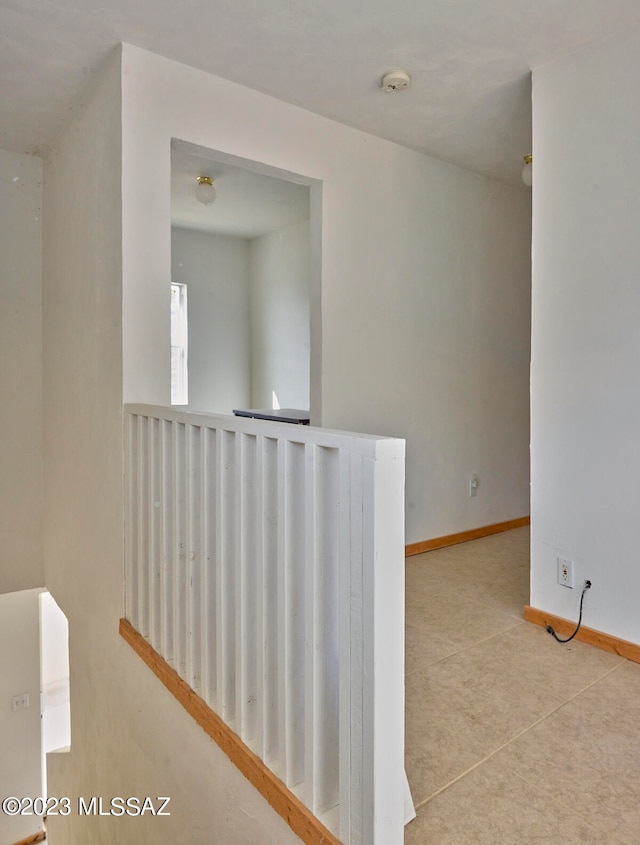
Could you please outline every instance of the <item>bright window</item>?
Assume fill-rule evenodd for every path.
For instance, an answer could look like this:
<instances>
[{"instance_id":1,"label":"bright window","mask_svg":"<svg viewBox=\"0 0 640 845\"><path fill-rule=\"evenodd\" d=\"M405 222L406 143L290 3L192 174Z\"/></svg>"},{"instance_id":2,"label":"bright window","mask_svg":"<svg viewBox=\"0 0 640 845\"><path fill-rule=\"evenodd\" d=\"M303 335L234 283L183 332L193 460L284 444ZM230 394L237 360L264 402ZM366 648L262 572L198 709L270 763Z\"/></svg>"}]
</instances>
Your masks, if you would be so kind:
<instances>
[{"instance_id":1,"label":"bright window","mask_svg":"<svg viewBox=\"0 0 640 845\"><path fill-rule=\"evenodd\" d=\"M171 405L188 405L188 334L187 311L187 285L178 283L171 283Z\"/></svg>"}]
</instances>

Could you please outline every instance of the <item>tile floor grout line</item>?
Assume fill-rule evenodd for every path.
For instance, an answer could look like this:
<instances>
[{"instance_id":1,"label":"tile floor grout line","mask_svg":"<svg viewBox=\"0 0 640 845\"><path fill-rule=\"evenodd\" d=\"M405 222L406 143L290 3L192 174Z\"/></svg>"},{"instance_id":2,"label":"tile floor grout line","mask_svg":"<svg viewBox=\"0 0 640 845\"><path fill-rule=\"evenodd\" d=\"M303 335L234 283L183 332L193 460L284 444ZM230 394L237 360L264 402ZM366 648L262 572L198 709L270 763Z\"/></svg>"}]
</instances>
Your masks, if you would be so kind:
<instances>
[{"instance_id":1,"label":"tile floor grout line","mask_svg":"<svg viewBox=\"0 0 640 845\"><path fill-rule=\"evenodd\" d=\"M570 812L578 817L587 824L593 827L599 832L608 836L608 831L602 828L594 822L592 818L586 817L585 815L554 796L547 799L552 801L558 806ZM507 764L505 767L513 776L517 778L523 783L530 787L534 787L539 790L541 789L539 783L526 778ZM623 845L622 841L617 839L612 841L608 840L608 845Z\"/></svg>"},{"instance_id":2,"label":"tile floor grout line","mask_svg":"<svg viewBox=\"0 0 640 845\"><path fill-rule=\"evenodd\" d=\"M485 607L510 619L516 619L520 622L527 621L522 618L495 607L477 599L465 594L459 593L460 597L464 598L477 604L483 607Z\"/></svg>"},{"instance_id":3,"label":"tile floor grout line","mask_svg":"<svg viewBox=\"0 0 640 845\"><path fill-rule=\"evenodd\" d=\"M478 604L506 616L510 618L516 619L520 622L526 621L523 616L504 611L504 610L480 600L471 598L468 596L464 596L464 594L459 594L462 596L476 602Z\"/></svg>"},{"instance_id":4,"label":"tile floor grout line","mask_svg":"<svg viewBox=\"0 0 640 845\"><path fill-rule=\"evenodd\" d=\"M477 646L502 635L509 631L514 630L521 625L525 624L526 620L520 620L514 625L469 644L461 647L453 652L429 663L421 667L417 668L405 673L405 679L416 672L426 669L438 663L476 647ZM454 645L451 641L444 640L443 638L433 634L434 637L447 644Z\"/></svg>"},{"instance_id":5,"label":"tile floor grout line","mask_svg":"<svg viewBox=\"0 0 640 845\"><path fill-rule=\"evenodd\" d=\"M509 745L540 724L546 719L574 700L580 695L589 689L594 685L618 669L628 661L622 657L622 661L599 677L595 679L569 698L547 713L535 722L527 727L511 738L489 754L429 796L421 801L415 804L416 811L430 802L445 791L468 775L470 773L484 764Z\"/></svg>"},{"instance_id":6,"label":"tile floor grout line","mask_svg":"<svg viewBox=\"0 0 640 845\"><path fill-rule=\"evenodd\" d=\"M510 619L516 620L520 623L527 621L522 616L504 610L493 605L487 603L455 589L454 589L441 593L430 593L428 598L437 598L442 595L455 595L466 600L473 602L481 606ZM508 628L504 630L509 630Z\"/></svg>"}]
</instances>

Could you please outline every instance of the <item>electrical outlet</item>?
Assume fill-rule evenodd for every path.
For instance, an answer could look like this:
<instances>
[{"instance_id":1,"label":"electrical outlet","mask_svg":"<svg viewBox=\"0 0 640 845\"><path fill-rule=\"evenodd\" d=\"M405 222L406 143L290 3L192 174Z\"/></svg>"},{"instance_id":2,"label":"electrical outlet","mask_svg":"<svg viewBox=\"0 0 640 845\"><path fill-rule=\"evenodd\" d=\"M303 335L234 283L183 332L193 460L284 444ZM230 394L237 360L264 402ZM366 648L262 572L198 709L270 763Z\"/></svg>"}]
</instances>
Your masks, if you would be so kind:
<instances>
[{"instance_id":1,"label":"electrical outlet","mask_svg":"<svg viewBox=\"0 0 640 845\"><path fill-rule=\"evenodd\" d=\"M558 557L557 561L558 565L558 583L563 586L573 589L574 583L573 561L565 558Z\"/></svg>"},{"instance_id":2,"label":"electrical outlet","mask_svg":"<svg viewBox=\"0 0 640 845\"><path fill-rule=\"evenodd\" d=\"M470 478L469 485L469 496L474 498L477 494L477 492L479 485L479 480L477 474L472 474Z\"/></svg>"}]
</instances>

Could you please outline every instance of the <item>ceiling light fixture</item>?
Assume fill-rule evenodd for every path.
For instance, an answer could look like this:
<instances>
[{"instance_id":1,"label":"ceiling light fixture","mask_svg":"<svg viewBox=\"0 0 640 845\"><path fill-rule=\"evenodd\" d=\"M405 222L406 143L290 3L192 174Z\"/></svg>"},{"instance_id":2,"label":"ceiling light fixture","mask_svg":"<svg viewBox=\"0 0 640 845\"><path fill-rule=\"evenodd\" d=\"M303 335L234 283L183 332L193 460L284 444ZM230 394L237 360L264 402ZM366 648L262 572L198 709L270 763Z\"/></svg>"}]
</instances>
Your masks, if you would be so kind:
<instances>
[{"instance_id":1,"label":"ceiling light fixture","mask_svg":"<svg viewBox=\"0 0 640 845\"><path fill-rule=\"evenodd\" d=\"M216 192L213 186L213 178L208 176L197 176L197 186L195 190L196 199L205 206L212 205L216 198Z\"/></svg>"},{"instance_id":2,"label":"ceiling light fixture","mask_svg":"<svg viewBox=\"0 0 640 845\"><path fill-rule=\"evenodd\" d=\"M382 77L381 84L381 91L388 93L406 89L409 85L411 80L409 74L402 70L395 70L389 72Z\"/></svg>"},{"instance_id":3,"label":"ceiling light fixture","mask_svg":"<svg viewBox=\"0 0 640 845\"><path fill-rule=\"evenodd\" d=\"M530 154L524 156L525 165L522 170L521 177L524 184L531 188L532 184L532 166L533 156Z\"/></svg>"}]
</instances>

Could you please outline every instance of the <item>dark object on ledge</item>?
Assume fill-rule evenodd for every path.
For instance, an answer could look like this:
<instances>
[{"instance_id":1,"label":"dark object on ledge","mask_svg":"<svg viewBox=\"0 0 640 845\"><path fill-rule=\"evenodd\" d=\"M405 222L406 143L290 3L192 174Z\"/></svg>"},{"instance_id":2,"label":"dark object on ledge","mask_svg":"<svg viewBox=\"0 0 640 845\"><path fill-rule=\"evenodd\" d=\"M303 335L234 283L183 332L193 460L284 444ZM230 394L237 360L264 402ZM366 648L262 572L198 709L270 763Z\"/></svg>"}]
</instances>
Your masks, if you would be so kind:
<instances>
[{"instance_id":1,"label":"dark object on ledge","mask_svg":"<svg viewBox=\"0 0 640 845\"><path fill-rule=\"evenodd\" d=\"M297 409L284 408L275 410L267 409L234 409L232 413L236 416L296 424L309 425L310 421L309 411Z\"/></svg>"}]
</instances>

